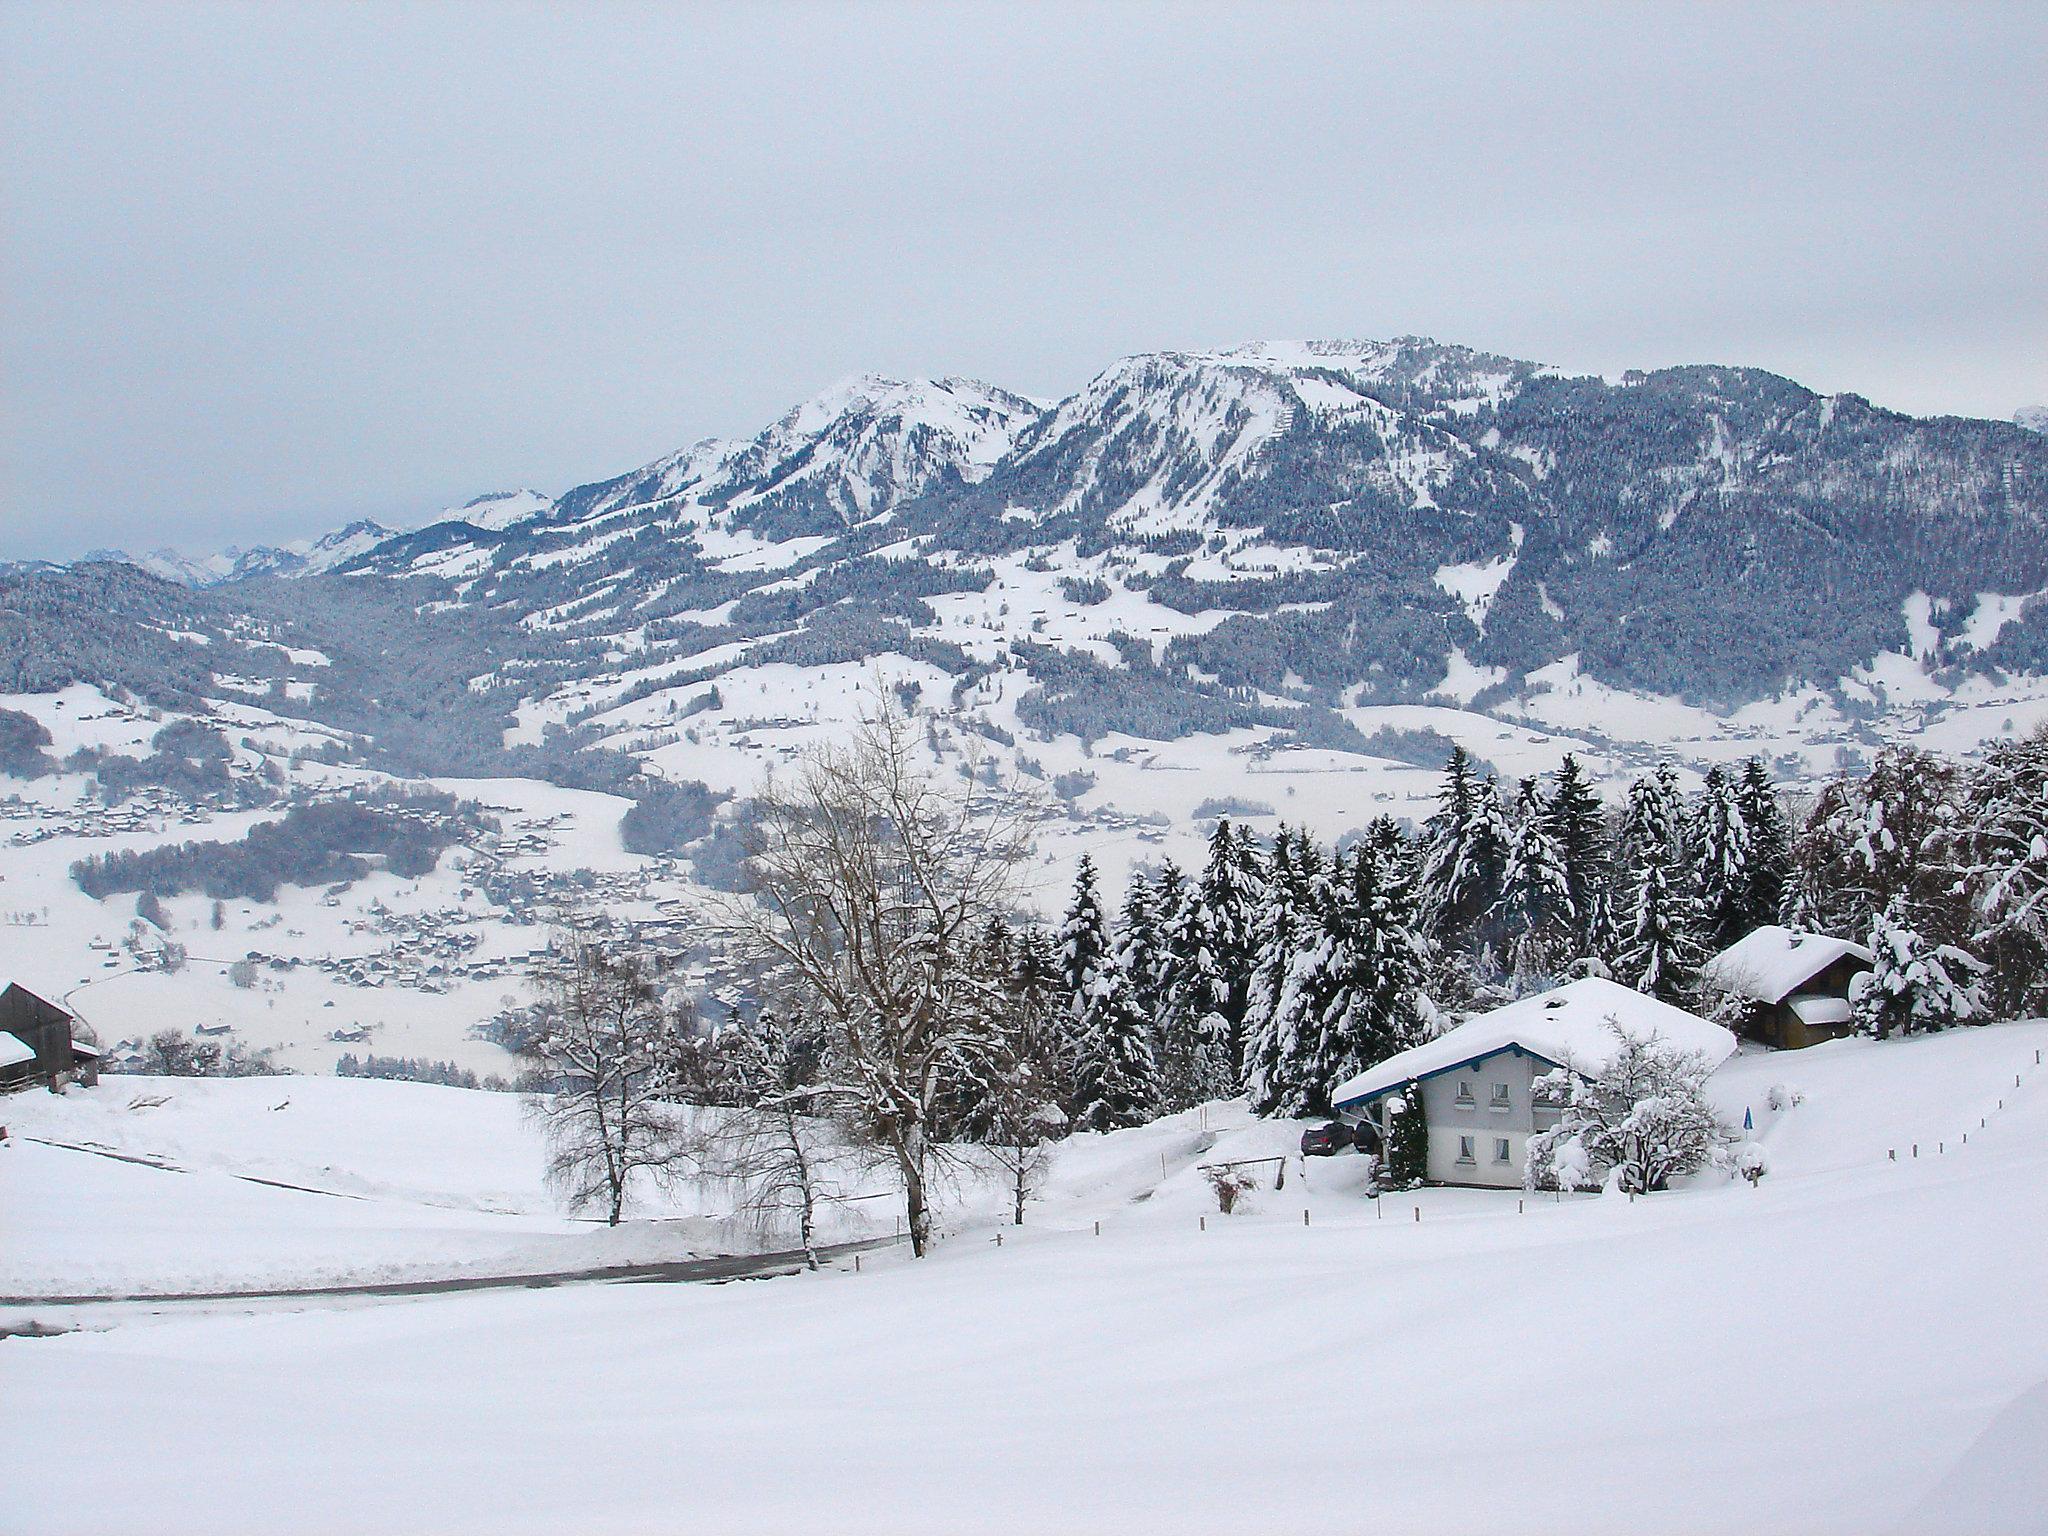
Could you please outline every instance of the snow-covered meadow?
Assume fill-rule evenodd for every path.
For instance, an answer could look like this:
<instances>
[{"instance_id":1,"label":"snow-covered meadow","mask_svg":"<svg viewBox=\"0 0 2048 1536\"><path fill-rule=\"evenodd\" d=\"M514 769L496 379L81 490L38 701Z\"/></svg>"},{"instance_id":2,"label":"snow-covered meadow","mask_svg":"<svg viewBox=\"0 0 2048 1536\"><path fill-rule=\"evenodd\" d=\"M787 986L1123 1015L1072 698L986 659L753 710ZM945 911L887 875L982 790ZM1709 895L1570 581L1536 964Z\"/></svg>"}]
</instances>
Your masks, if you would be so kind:
<instances>
[{"instance_id":1,"label":"snow-covered meadow","mask_svg":"<svg viewBox=\"0 0 2048 1536\"><path fill-rule=\"evenodd\" d=\"M0 1340L0 1428L19 1465L75 1467L65 1478L8 1478L0 1525L39 1532L305 1530L1127 1530L1151 1528L1604 1531L1998 1532L2041 1529L2048 1433L2048 1022L1736 1057L1713 1080L1725 1116L1752 1118L1773 1170L1756 1189L1712 1174L1666 1196L1552 1199L1452 1189L1365 1200L1352 1157L1298 1163L1238 1216L1216 1214L1199 1163L1283 1152L1296 1132L1225 1105L1066 1144L1025 1229L1002 1228L993 1189L957 1196L946 1241L923 1263L893 1253L815 1275L729 1286L613 1285L291 1308L41 1309L73 1334ZM298 1203L288 1225L327 1223L331 1251L413 1241L474 1262L477 1223L561 1223L539 1194L539 1153L505 1097L398 1084L271 1081L171 1085L170 1103L128 1111L134 1083L5 1102L17 1139L0 1157L9 1268L87 1252L204 1250L227 1198ZM203 1171L180 1175L22 1143L60 1133ZM146 1180L124 1206L75 1174L75 1164ZM344 1189L368 1202L233 1183L231 1172ZM231 1223L260 1247L272 1232L249 1205ZM126 1227L146 1198L157 1201L154 1231Z\"/></svg>"}]
</instances>

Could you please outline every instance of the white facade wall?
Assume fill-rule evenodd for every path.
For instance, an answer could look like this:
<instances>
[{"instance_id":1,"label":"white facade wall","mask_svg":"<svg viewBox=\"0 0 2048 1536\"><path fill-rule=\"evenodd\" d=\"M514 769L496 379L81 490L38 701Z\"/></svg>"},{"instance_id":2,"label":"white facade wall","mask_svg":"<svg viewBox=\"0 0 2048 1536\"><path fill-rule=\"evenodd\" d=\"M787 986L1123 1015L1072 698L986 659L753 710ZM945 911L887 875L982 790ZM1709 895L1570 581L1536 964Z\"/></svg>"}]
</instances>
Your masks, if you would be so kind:
<instances>
[{"instance_id":1,"label":"white facade wall","mask_svg":"<svg viewBox=\"0 0 2048 1536\"><path fill-rule=\"evenodd\" d=\"M1444 1071L1421 1082L1421 1090L1428 1126L1427 1176L1432 1182L1511 1188L1523 1186L1527 1142L1531 1135L1556 1123L1555 1111L1536 1112L1532 1096L1534 1078L1553 1069L1528 1054L1508 1049L1470 1066Z\"/></svg>"}]
</instances>

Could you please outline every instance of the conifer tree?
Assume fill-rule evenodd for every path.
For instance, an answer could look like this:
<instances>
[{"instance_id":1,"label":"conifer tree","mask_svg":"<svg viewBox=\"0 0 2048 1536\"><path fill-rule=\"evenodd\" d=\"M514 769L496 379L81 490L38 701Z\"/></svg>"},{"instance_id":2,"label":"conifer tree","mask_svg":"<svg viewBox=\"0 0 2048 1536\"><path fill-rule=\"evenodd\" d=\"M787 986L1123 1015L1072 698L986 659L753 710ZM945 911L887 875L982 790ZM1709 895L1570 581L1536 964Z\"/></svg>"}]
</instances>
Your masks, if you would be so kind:
<instances>
[{"instance_id":1,"label":"conifer tree","mask_svg":"<svg viewBox=\"0 0 2048 1536\"><path fill-rule=\"evenodd\" d=\"M1098 892L1096 871L1091 857L1084 853L1080 860L1072 900L1060 931L1059 960L1063 997L1055 1049L1064 1108L1072 1115L1084 1067L1084 1053L1088 1047L1085 1018L1105 971L1113 969L1106 926Z\"/></svg>"},{"instance_id":2,"label":"conifer tree","mask_svg":"<svg viewBox=\"0 0 2048 1536\"><path fill-rule=\"evenodd\" d=\"M1199 898L1205 910L1209 949L1215 974L1214 1010L1228 1024L1224 1048L1228 1094L1238 1092L1243 1079L1244 1025L1252 973L1257 961L1257 923L1265 885L1255 846L1225 819L1220 819L1210 842L1209 855L1199 887Z\"/></svg>"},{"instance_id":3,"label":"conifer tree","mask_svg":"<svg viewBox=\"0 0 2048 1536\"><path fill-rule=\"evenodd\" d=\"M1692 837L1693 877L1701 939L1710 951L1717 952L1750 931L1747 916L1752 893L1749 827L1741 809L1735 785L1718 763L1708 769L1693 821Z\"/></svg>"},{"instance_id":4,"label":"conifer tree","mask_svg":"<svg viewBox=\"0 0 2048 1536\"><path fill-rule=\"evenodd\" d=\"M1897 1033L1918 1033L1989 1021L1983 993L1985 965L1959 946L1940 942L1912 926L1910 900L1903 892L1895 895L1871 926L1868 942L1876 964L1852 1004L1858 1030L1881 1038Z\"/></svg>"},{"instance_id":5,"label":"conifer tree","mask_svg":"<svg viewBox=\"0 0 2048 1536\"><path fill-rule=\"evenodd\" d=\"M1086 1131L1106 1131L1142 1125L1159 1114L1158 1077L1151 1046L1151 1024L1134 1005L1123 973L1111 966L1100 973L1082 1018L1080 1061L1075 1090L1074 1129Z\"/></svg>"},{"instance_id":6,"label":"conifer tree","mask_svg":"<svg viewBox=\"0 0 2048 1536\"><path fill-rule=\"evenodd\" d=\"M1571 955L1575 911L1572 902L1563 851L1553 836L1551 815L1534 776L1521 781L1515 809L1513 837L1505 870L1499 913L1504 925L1509 970L1524 981L1552 976Z\"/></svg>"},{"instance_id":7,"label":"conifer tree","mask_svg":"<svg viewBox=\"0 0 2048 1536\"><path fill-rule=\"evenodd\" d=\"M1961 880L1975 897L1970 948L1992 966L1986 984L1992 1004L2003 1018L2048 1013L2048 734L2038 732L2028 738L1994 747L1970 780L1957 852Z\"/></svg>"},{"instance_id":8,"label":"conifer tree","mask_svg":"<svg viewBox=\"0 0 2048 1536\"><path fill-rule=\"evenodd\" d=\"M1283 1039L1279 1006L1299 951L1314 933L1316 925L1314 894L1320 870L1320 852L1306 833L1296 833L1284 827L1276 837L1269 863L1268 897L1261 918L1258 952L1248 998L1246 1091L1254 1111L1260 1114L1274 1114L1292 1091L1297 1054L1291 1033Z\"/></svg>"},{"instance_id":9,"label":"conifer tree","mask_svg":"<svg viewBox=\"0 0 2048 1536\"><path fill-rule=\"evenodd\" d=\"M1450 755L1436 810L1426 825L1422 882L1430 928L1445 946L1472 952L1497 944L1501 931L1497 918L1512 837L1497 785L1490 777L1481 779L1461 745Z\"/></svg>"},{"instance_id":10,"label":"conifer tree","mask_svg":"<svg viewBox=\"0 0 2048 1536\"><path fill-rule=\"evenodd\" d=\"M1680 804L1675 777L1667 765L1660 765L1655 773L1632 784L1620 842L1621 865L1631 882L1629 908L1619 919L1620 940L1614 968L1616 980L1668 1002L1683 1004L1693 987L1703 957L1697 936L1697 920L1679 835Z\"/></svg>"},{"instance_id":11,"label":"conifer tree","mask_svg":"<svg viewBox=\"0 0 2048 1536\"><path fill-rule=\"evenodd\" d=\"M1127 891L1118 926L1115 958L1133 1006L1150 1029L1155 1029L1163 1011L1162 976L1167 942L1153 885L1140 874L1134 874Z\"/></svg>"},{"instance_id":12,"label":"conifer tree","mask_svg":"<svg viewBox=\"0 0 2048 1536\"><path fill-rule=\"evenodd\" d=\"M1779 796L1761 759L1753 756L1744 763L1736 784L1737 806L1748 837L1747 888L1741 910L1742 933L1778 921L1791 875L1793 831Z\"/></svg>"},{"instance_id":13,"label":"conifer tree","mask_svg":"<svg viewBox=\"0 0 2048 1536\"><path fill-rule=\"evenodd\" d=\"M1428 1147L1428 1125L1421 1084L1411 1080L1386 1103L1386 1137L1385 1166L1387 1183L1394 1188L1415 1188L1427 1179Z\"/></svg>"},{"instance_id":14,"label":"conifer tree","mask_svg":"<svg viewBox=\"0 0 2048 1536\"><path fill-rule=\"evenodd\" d=\"M1594 953L1594 917L1600 896L1607 890L1611 863L1604 807L1575 756L1567 752L1561 760L1547 804L1546 823L1552 841L1558 850L1570 903L1571 959Z\"/></svg>"}]
</instances>

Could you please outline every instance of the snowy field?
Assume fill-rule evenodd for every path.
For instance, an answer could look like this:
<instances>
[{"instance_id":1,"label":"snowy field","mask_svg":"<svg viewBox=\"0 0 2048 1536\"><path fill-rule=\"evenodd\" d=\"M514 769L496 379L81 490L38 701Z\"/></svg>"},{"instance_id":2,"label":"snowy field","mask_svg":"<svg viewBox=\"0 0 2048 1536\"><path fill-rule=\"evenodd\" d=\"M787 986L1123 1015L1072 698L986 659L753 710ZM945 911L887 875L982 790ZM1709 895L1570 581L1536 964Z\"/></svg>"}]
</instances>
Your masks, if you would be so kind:
<instances>
[{"instance_id":1,"label":"snowy field","mask_svg":"<svg viewBox=\"0 0 2048 1536\"><path fill-rule=\"evenodd\" d=\"M1773 1168L1759 1189L1715 1177L1646 1201L1446 1190L1366 1201L1353 1157L1309 1162L1233 1218L1214 1214L1195 1164L1282 1150L1296 1133L1226 1106L1067 1145L1030 1225L997 1247L993 1190L962 1190L937 1256L737 1286L612 1285L280 1310L52 1310L78 1333L0 1340L0 1425L14 1465L77 1469L0 1484L0 1528L43 1533L307 1531L1492 1530L1527 1532L2038 1532L2048 1508L2048 1285L2048 1023L1737 1057L1714 1081L1728 1117L1752 1116ZM0 1158L10 1271L202 1252L230 1226L257 1236L328 1222L328 1252L416 1242L466 1263L490 1257L471 1222L554 1223L534 1177L539 1155L506 1099L409 1085L301 1081L184 1085L159 1109L128 1111L133 1079L57 1100L33 1093L1 1103L18 1139ZM184 1175L21 1143L21 1135L101 1141L196 1170ZM234 1182L238 1171L370 1195L368 1203ZM289 1220L259 1215L262 1201L302 1201ZM156 1182L113 1194L108 1169Z\"/></svg>"}]
</instances>

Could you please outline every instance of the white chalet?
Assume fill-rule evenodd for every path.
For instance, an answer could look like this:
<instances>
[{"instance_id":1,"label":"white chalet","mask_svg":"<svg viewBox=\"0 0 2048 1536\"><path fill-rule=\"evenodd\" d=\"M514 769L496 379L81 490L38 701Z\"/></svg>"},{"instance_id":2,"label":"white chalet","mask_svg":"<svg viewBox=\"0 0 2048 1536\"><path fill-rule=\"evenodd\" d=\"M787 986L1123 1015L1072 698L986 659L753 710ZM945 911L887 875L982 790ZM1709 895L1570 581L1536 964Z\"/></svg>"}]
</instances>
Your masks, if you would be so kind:
<instances>
[{"instance_id":1,"label":"white chalet","mask_svg":"<svg viewBox=\"0 0 2048 1536\"><path fill-rule=\"evenodd\" d=\"M1588 977L1475 1016L1431 1041L1399 1053L1338 1087L1331 1097L1336 1114L1348 1123L1372 1122L1385 1144L1390 1099L1409 1090L1420 1094L1428 1129L1427 1177L1432 1184L1521 1187L1528 1137L1556 1124L1556 1110L1534 1103L1535 1079L1560 1067L1595 1075L1608 1063L1618 1043L1612 1024L1703 1056L1715 1068L1736 1051L1736 1036L1717 1024L1608 980Z\"/></svg>"}]
</instances>

